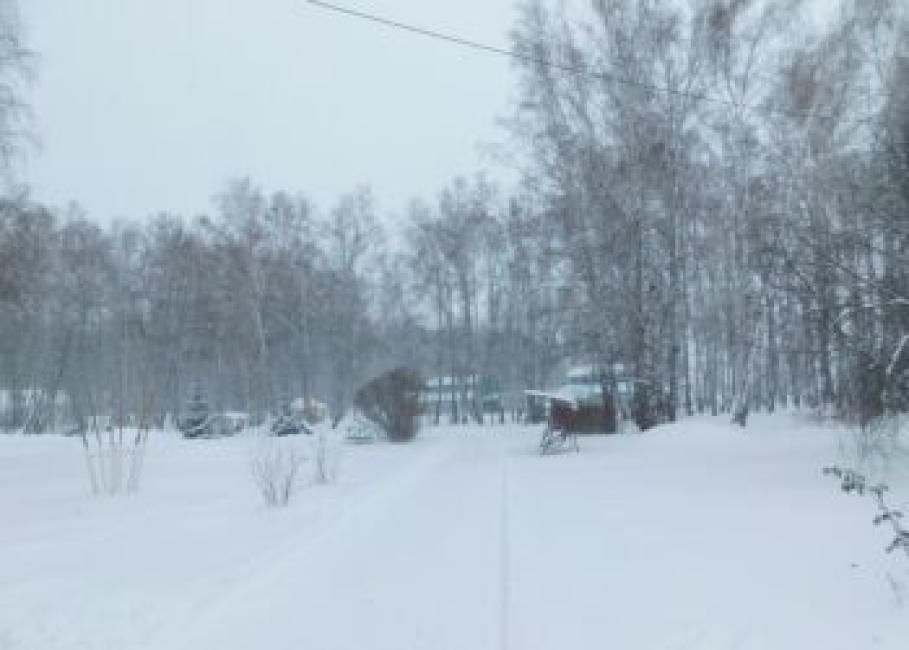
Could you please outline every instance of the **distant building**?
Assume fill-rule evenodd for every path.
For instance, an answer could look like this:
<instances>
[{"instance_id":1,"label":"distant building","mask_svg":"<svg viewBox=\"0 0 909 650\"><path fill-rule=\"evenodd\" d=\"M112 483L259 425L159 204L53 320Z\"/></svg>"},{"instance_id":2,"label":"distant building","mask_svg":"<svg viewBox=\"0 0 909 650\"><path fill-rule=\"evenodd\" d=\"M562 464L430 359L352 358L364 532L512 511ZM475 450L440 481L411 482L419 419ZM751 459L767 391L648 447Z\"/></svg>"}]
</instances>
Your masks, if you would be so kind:
<instances>
[{"instance_id":1,"label":"distant building","mask_svg":"<svg viewBox=\"0 0 909 650\"><path fill-rule=\"evenodd\" d=\"M426 383L420 397L421 411L423 415L455 421L463 421L478 414L484 416L503 416L504 407L500 380L496 376L471 374L463 377L432 377Z\"/></svg>"},{"instance_id":2,"label":"distant building","mask_svg":"<svg viewBox=\"0 0 909 650\"><path fill-rule=\"evenodd\" d=\"M611 373L592 365L586 365L574 366L567 371L564 383L558 390L582 404L602 403L603 395L604 377L606 384L614 383L614 398L619 412L626 417L630 411L635 390L635 385L642 382L626 374L623 364L614 364Z\"/></svg>"},{"instance_id":3,"label":"distant building","mask_svg":"<svg viewBox=\"0 0 909 650\"><path fill-rule=\"evenodd\" d=\"M527 418L529 422L539 422L547 420L553 425L572 428L576 432L613 432L619 429L623 422L632 418L635 395L641 385L647 383L626 374L622 364L614 364L611 368L592 365L578 365L568 368L560 385L549 391L527 391ZM609 392L608 399L604 399L604 390Z\"/></svg>"}]
</instances>

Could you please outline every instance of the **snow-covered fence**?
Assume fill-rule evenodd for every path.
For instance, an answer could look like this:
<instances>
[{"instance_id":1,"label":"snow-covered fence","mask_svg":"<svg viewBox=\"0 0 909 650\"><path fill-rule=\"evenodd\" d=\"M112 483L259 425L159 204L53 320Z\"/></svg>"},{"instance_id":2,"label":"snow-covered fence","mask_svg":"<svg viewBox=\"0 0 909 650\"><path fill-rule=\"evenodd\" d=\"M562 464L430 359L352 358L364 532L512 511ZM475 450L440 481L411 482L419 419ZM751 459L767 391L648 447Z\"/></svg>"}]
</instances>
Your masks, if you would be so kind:
<instances>
[{"instance_id":1,"label":"snow-covered fence","mask_svg":"<svg viewBox=\"0 0 909 650\"><path fill-rule=\"evenodd\" d=\"M869 495L874 499L879 513L873 518L873 524L877 526L888 524L892 529L895 537L886 548L888 554L901 548L909 558L909 531L902 527L901 522L904 512L889 505L885 499L885 495L889 488L885 483L869 485L865 476L852 470L833 466L823 468L824 475L831 475L840 480L840 487L846 494Z\"/></svg>"},{"instance_id":2,"label":"snow-covered fence","mask_svg":"<svg viewBox=\"0 0 909 650\"><path fill-rule=\"evenodd\" d=\"M126 430L115 431L111 430L105 432L97 431L92 434L82 431L82 439L87 471L92 493L96 495L107 494L112 496L123 493L134 493L138 491L147 443L148 429Z\"/></svg>"}]
</instances>

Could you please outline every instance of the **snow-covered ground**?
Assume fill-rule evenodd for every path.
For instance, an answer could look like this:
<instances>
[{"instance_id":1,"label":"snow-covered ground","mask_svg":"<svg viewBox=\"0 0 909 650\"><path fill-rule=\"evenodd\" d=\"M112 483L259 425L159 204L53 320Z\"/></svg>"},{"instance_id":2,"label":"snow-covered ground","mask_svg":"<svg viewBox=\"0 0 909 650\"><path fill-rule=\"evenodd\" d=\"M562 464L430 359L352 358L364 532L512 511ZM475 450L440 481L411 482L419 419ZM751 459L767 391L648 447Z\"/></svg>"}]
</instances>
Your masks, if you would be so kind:
<instances>
[{"instance_id":1,"label":"snow-covered ground","mask_svg":"<svg viewBox=\"0 0 909 650\"><path fill-rule=\"evenodd\" d=\"M429 430L411 445L346 446L336 483L302 489L286 509L266 509L250 478L249 459L254 442L248 438L186 441L169 434L152 435L140 493L117 498L91 497L79 440L59 437L0 436L0 650L95 649L432 649L717 649L818 650L909 647L909 559L882 552L890 537L870 524L875 512L870 499L843 495L820 467L839 460L835 433L796 415L755 418L744 432L723 419L697 418L645 434L582 438L580 454L541 457L535 454L536 430L522 427ZM896 499L909 500L909 480L892 475Z\"/></svg>"}]
</instances>

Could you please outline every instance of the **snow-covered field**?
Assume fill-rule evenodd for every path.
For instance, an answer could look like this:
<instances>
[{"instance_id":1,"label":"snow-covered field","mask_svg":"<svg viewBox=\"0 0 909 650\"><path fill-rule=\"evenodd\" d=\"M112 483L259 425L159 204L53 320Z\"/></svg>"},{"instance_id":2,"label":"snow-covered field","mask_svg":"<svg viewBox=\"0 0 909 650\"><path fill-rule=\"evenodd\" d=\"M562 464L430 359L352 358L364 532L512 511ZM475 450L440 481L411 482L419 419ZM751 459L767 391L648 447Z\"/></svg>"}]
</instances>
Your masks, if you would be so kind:
<instances>
[{"instance_id":1,"label":"snow-covered field","mask_svg":"<svg viewBox=\"0 0 909 650\"><path fill-rule=\"evenodd\" d=\"M287 508L266 509L249 476L250 438L185 441L174 435L152 435L140 493L116 498L90 496L80 441L59 437L0 436L0 649L322 649L417 650L723 649L812 650L909 647L909 559L882 551L890 537L870 524L875 512L870 499L843 495L820 467L839 460L836 434L796 415L755 418L744 432L723 419L695 418L645 434L582 438L580 454L541 457L535 454L537 430L519 427L429 430L411 445L346 446L335 484L303 488ZM891 476L897 500L909 500L909 480Z\"/></svg>"}]
</instances>

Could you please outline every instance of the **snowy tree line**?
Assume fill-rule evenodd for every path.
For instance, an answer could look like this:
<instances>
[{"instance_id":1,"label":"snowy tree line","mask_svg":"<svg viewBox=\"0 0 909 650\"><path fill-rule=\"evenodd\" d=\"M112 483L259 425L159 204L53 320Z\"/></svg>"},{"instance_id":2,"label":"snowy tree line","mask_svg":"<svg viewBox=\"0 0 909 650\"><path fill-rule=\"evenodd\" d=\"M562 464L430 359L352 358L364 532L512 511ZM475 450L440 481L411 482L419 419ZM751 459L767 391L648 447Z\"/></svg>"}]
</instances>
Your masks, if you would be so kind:
<instances>
[{"instance_id":1,"label":"snowy tree line","mask_svg":"<svg viewBox=\"0 0 909 650\"><path fill-rule=\"evenodd\" d=\"M823 28L804 23L802 3L735 0L595 0L579 15L539 0L525 0L513 35L520 92L507 128L523 182L509 194L482 176L456 179L432 201L416 200L388 226L367 189L357 189L323 212L292 191L267 195L250 180L234 181L217 196L210 214L192 218L170 215L101 227L76 206L54 211L23 195L8 194L0 206L0 357L4 427L40 432L66 423L87 426L98 415L150 425L180 412L194 382L205 386L213 408L266 416L297 395L322 399L339 416L361 383L392 367L410 367L428 376L496 375L510 391L548 385L565 360L623 365L659 393L665 415L802 405L828 409L866 424L887 411L905 410L909 388L909 61L907 12L898 0L847 0Z\"/></svg>"},{"instance_id":2,"label":"snowy tree line","mask_svg":"<svg viewBox=\"0 0 909 650\"><path fill-rule=\"evenodd\" d=\"M368 257L376 251L379 232L367 190L345 196L324 219L316 219L307 201L281 193L266 197L247 181L238 181L217 197L214 214L190 220L163 214L140 224L118 224L104 230L74 207L59 216L26 200L6 201L2 210L3 309L2 314L2 380L7 391L6 426L36 431L46 430L55 414L53 396L65 395L71 418L82 427L95 415L135 419L141 425L181 412L194 381L203 383L215 409L242 409L261 416L276 409L279 402L302 395L319 395L337 405L346 404L358 378L368 372L377 337L370 319Z\"/></svg>"},{"instance_id":3,"label":"snowy tree line","mask_svg":"<svg viewBox=\"0 0 909 650\"><path fill-rule=\"evenodd\" d=\"M0 208L0 274L3 280L0 357L3 391L3 427L38 432L63 426L90 427L122 422L146 426L160 425L184 411L190 394L201 384L214 411L243 410L259 418L278 412L289 400L303 396L327 401L336 417L351 405L356 388L382 371L401 366L460 377L472 372L508 373L512 386L541 384L558 359L555 332L556 312L539 301L536 270L548 267L544 259L531 262L528 247L537 238L516 206L503 213L494 188L479 177L473 181L457 180L441 194L437 204L413 203L397 250L390 246L368 189L355 190L322 215L303 197L280 192L267 196L248 179L234 182L215 198L213 213L191 219L166 214L102 228L74 205L59 214L23 196L5 200Z\"/></svg>"},{"instance_id":4,"label":"snowy tree line","mask_svg":"<svg viewBox=\"0 0 909 650\"><path fill-rule=\"evenodd\" d=\"M526 200L548 222L571 294L578 335L589 335L589 350L603 358L625 360L638 375L667 383L671 413L726 410L738 403L771 410L781 403L826 406L865 422L889 408L906 408L908 360L904 348L909 327L909 259L909 29L904 2L847 0L821 29L801 20L807 3L709 0L595 0L583 20L538 0L529 0L513 36L522 88L511 129L524 148Z\"/></svg>"}]
</instances>

